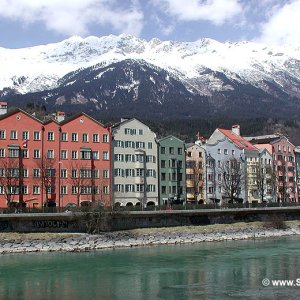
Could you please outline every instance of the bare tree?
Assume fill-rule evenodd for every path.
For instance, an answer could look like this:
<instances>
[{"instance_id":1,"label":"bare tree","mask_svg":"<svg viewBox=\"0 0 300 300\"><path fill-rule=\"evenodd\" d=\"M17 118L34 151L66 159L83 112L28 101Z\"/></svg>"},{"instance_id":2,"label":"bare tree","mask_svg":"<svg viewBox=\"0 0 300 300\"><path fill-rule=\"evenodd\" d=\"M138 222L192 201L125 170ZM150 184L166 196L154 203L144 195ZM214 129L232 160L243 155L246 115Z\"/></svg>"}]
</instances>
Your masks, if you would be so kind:
<instances>
[{"instance_id":1,"label":"bare tree","mask_svg":"<svg viewBox=\"0 0 300 300\"><path fill-rule=\"evenodd\" d=\"M193 176L193 188L194 192L195 206L197 203L197 198L200 194L203 200L203 189L204 185L203 178L203 171L202 162L197 161L193 161L194 163L192 164Z\"/></svg>"},{"instance_id":2,"label":"bare tree","mask_svg":"<svg viewBox=\"0 0 300 300\"><path fill-rule=\"evenodd\" d=\"M241 159L233 158L232 158L222 162L220 168L220 172L222 175L221 187L225 197L228 198L231 203L235 203L233 202L238 198L244 183L245 174L243 166L243 163Z\"/></svg>"},{"instance_id":3,"label":"bare tree","mask_svg":"<svg viewBox=\"0 0 300 300\"><path fill-rule=\"evenodd\" d=\"M261 200L262 204L264 201L266 196L270 194L270 191L273 197L275 192L274 189L276 182L276 175L274 171L273 170L272 165L265 165L260 162L259 162L256 167L256 183L257 191Z\"/></svg>"},{"instance_id":4,"label":"bare tree","mask_svg":"<svg viewBox=\"0 0 300 300\"><path fill-rule=\"evenodd\" d=\"M12 158L9 157L5 158L1 158L0 161L0 184L2 187L3 193L6 199L7 205L9 208L14 199L16 195L20 193L20 189L21 177L22 176L20 167L19 158Z\"/></svg>"},{"instance_id":5,"label":"bare tree","mask_svg":"<svg viewBox=\"0 0 300 300\"><path fill-rule=\"evenodd\" d=\"M46 199L46 203L48 203L51 198L48 196L55 192L56 173L55 164L55 160L56 159L47 157L47 155L44 155L44 156L37 160L36 163L37 167L39 168L40 172L39 176L37 177L41 184L43 190L42 191L42 195L44 189L45 191Z\"/></svg>"},{"instance_id":6,"label":"bare tree","mask_svg":"<svg viewBox=\"0 0 300 300\"><path fill-rule=\"evenodd\" d=\"M71 184L72 188L72 193L76 195L77 203L78 208L80 204L80 198L83 193L85 188L92 186L92 180L93 182L92 175L92 169L87 169L87 167L83 165L80 161L75 161L75 160L70 163L71 176L69 176L69 183ZM91 174L89 176L89 170Z\"/></svg>"}]
</instances>

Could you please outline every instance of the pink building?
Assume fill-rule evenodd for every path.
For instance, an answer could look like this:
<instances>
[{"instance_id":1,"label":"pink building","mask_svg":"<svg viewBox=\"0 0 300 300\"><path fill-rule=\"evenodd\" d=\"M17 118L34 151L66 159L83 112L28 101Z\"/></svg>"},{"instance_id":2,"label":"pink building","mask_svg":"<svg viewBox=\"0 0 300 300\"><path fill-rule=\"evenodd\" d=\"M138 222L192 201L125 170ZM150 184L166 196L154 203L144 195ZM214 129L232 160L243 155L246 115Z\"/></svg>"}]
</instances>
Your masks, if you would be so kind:
<instances>
[{"instance_id":1,"label":"pink building","mask_svg":"<svg viewBox=\"0 0 300 300\"><path fill-rule=\"evenodd\" d=\"M275 188L276 186L277 201L282 202L298 202L298 194L296 182L296 160L294 152L295 146L289 141L287 137L277 134L269 135L252 137L246 138L258 148L261 149L265 148L271 153L273 158L274 180Z\"/></svg>"},{"instance_id":2,"label":"pink building","mask_svg":"<svg viewBox=\"0 0 300 300\"><path fill-rule=\"evenodd\" d=\"M8 201L13 205L19 202L24 202L31 207L42 207L47 202L62 207L69 203L81 204L89 202L97 204L110 205L110 171L111 167L110 154L110 130L106 128L100 123L82 112L64 121L64 113L60 112L54 119L44 122L21 110L17 109L0 116L0 207L6 207Z\"/></svg>"}]
</instances>

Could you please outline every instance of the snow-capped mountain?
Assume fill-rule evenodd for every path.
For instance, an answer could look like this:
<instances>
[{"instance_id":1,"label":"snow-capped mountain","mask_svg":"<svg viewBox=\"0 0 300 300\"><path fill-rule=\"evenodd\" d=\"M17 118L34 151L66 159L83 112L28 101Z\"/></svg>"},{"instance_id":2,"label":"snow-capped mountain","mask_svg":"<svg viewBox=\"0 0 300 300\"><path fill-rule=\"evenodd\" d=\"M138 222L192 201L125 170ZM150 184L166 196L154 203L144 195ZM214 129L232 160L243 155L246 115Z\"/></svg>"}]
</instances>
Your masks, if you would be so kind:
<instances>
[{"instance_id":1,"label":"snow-capped mountain","mask_svg":"<svg viewBox=\"0 0 300 300\"><path fill-rule=\"evenodd\" d=\"M255 109L268 105L276 111L279 105L284 106L283 110L287 113L290 107L294 110L300 98L300 48L272 47L251 42L229 43L222 43L209 39L202 39L195 42L177 42L154 39L147 41L128 35L99 37L73 37L59 43L20 49L8 49L0 48L0 99L16 99L20 103L23 95L28 100L29 95L35 101L52 101L54 105L73 104L78 102L75 98L81 99L79 103L92 102L98 111L111 109L111 99L119 98L115 102L128 103L128 99L136 103L141 96L149 98L149 103L163 104L170 95L166 96L162 90L171 92L176 99L184 98L185 103L189 103L206 102L212 115L219 110L238 111L236 105L256 105ZM114 70L131 72L131 77L127 74L117 81L118 75ZM147 75L147 83L142 87L140 77L143 72ZM163 79L165 90L157 84ZM98 93L94 94L87 90L92 87ZM122 94L123 102L119 93L120 89L128 93ZM109 77L110 85L106 84ZM180 91L175 91L180 85ZM63 93L69 91L68 96Z\"/></svg>"}]
</instances>

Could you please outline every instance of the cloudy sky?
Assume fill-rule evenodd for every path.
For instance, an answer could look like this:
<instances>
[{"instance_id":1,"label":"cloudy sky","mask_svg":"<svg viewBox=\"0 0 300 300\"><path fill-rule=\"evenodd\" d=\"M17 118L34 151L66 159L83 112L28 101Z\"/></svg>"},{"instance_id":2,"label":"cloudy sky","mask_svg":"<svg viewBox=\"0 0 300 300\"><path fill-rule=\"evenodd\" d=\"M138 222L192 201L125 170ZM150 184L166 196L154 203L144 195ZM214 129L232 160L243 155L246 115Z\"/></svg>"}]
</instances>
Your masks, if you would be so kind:
<instances>
[{"instance_id":1,"label":"cloudy sky","mask_svg":"<svg viewBox=\"0 0 300 300\"><path fill-rule=\"evenodd\" d=\"M92 35L100 36L114 34L128 33L149 40L155 37L164 40L193 41L205 37L212 38L222 42L227 41L253 40L276 45L286 44L300 46L300 0L0 0L0 47L17 48L60 41L73 35L87 36Z\"/></svg>"}]
</instances>

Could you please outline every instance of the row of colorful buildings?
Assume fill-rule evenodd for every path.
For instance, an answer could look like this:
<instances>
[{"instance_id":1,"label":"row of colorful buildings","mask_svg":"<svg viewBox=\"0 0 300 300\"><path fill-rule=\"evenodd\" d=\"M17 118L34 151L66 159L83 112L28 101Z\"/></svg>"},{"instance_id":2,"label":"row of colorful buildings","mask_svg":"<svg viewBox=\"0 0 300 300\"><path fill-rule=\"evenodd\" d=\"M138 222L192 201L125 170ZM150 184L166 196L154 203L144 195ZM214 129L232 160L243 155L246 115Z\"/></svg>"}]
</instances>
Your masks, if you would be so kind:
<instances>
[{"instance_id":1,"label":"row of colorful buildings","mask_svg":"<svg viewBox=\"0 0 300 300\"><path fill-rule=\"evenodd\" d=\"M298 202L298 197L300 185L298 164L300 152L285 136L279 135L248 137L241 137L239 125L233 126L231 130L217 128L207 140L198 136L197 142L188 144L172 135L159 139L149 127L136 119L123 119L118 123L107 127L82 112L67 119L62 111L43 121L20 109L15 109L7 112L7 104L2 102L0 108L0 207L12 206L19 203L31 207L42 207L50 204L63 207L69 203L80 205L88 205L92 203L102 205L140 206L145 207L149 205L214 203L235 202L270 202L281 201Z\"/></svg>"}]
</instances>

